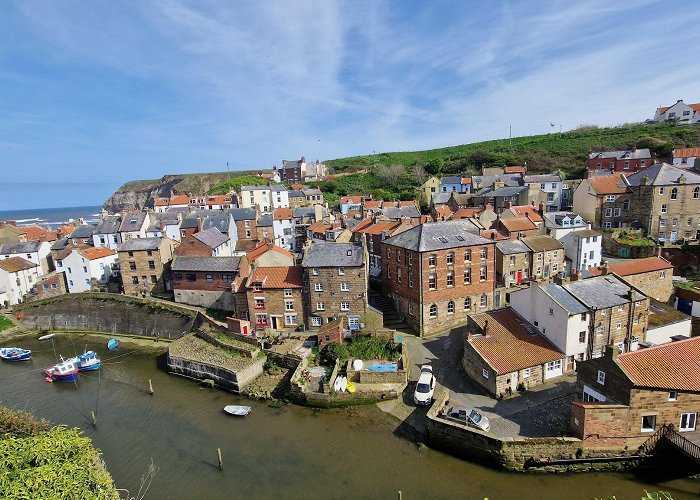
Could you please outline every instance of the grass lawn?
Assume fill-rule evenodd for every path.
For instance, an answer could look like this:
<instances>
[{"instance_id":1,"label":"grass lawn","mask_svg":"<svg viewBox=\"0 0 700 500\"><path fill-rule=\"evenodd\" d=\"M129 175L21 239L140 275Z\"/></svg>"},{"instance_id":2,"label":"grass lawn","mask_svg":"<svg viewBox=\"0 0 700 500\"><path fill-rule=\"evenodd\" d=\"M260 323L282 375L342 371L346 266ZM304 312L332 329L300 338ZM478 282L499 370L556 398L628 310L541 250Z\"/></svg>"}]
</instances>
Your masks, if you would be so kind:
<instances>
[{"instance_id":1,"label":"grass lawn","mask_svg":"<svg viewBox=\"0 0 700 500\"><path fill-rule=\"evenodd\" d=\"M2 316L0 316L0 331L2 331L10 328L15 325L8 319Z\"/></svg>"}]
</instances>

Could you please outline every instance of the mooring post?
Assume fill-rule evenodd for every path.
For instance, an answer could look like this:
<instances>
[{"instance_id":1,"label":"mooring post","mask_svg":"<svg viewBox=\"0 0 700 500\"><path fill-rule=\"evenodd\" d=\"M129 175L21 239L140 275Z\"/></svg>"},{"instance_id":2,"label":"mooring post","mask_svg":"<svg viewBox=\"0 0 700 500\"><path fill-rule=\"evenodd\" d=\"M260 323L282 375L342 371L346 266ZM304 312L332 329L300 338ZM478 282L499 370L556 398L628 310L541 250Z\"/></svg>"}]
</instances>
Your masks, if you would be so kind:
<instances>
[{"instance_id":1,"label":"mooring post","mask_svg":"<svg viewBox=\"0 0 700 500\"><path fill-rule=\"evenodd\" d=\"M95 410L91 411L91 415L92 423L93 427L96 427L97 422L96 420L96 416L94 411Z\"/></svg>"},{"instance_id":2,"label":"mooring post","mask_svg":"<svg viewBox=\"0 0 700 500\"><path fill-rule=\"evenodd\" d=\"M222 470L223 468L222 456L221 449L217 447L218 465L219 469Z\"/></svg>"},{"instance_id":3,"label":"mooring post","mask_svg":"<svg viewBox=\"0 0 700 500\"><path fill-rule=\"evenodd\" d=\"M153 387L152 383L152 381L150 378L149 380L149 392L152 396L154 393Z\"/></svg>"},{"instance_id":4,"label":"mooring post","mask_svg":"<svg viewBox=\"0 0 700 500\"><path fill-rule=\"evenodd\" d=\"M398 500L402 500L402 492L400 489L398 492Z\"/></svg>"}]
</instances>

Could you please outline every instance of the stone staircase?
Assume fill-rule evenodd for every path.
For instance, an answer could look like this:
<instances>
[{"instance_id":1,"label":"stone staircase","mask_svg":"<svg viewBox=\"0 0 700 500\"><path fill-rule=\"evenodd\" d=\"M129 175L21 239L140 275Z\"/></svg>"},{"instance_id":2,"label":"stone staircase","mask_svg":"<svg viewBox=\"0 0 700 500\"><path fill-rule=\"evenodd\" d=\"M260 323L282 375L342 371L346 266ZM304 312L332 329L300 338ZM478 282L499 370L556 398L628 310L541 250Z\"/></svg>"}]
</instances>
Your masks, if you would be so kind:
<instances>
[{"instance_id":1,"label":"stone staircase","mask_svg":"<svg viewBox=\"0 0 700 500\"><path fill-rule=\"evenodd\" d=\"M396 310L392 302L388 300L376 290L370 289L369 294L369 305L382 312L383 318L383 328L387 330L393 330L405 334L416 335L413 331L401 318L399 314Z\"/></svg>"}]
</instances>

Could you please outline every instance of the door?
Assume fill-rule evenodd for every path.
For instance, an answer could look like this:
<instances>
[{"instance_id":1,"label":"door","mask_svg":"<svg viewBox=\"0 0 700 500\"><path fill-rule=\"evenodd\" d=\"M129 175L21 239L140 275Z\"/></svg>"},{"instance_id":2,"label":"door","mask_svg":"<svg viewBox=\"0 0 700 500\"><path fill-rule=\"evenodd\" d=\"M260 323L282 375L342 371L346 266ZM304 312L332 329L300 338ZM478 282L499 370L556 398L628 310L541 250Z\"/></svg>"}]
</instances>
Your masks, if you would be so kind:
<instances>
[{"instance_id":1,"label":"door","mask_svg":"<svg viewBox=\"0 0 700 500\"><path fill-rule=\"evenodd\" d=\"M278 317L274 316L271 316L271 325L272 329L278 329Z\"/></svg>"},{"instance_id":2,"label":"door","mask_svg":"<svg viewBox=\"0 0 700 500\"><path fill-rule=\"evenodd\" d=\"M671 243L675 243L677 239L677 231L671 231L670 235L670 239Z\"/></svg>"},{"instance_id":3,"label":"door","mask_svg":"<svg viewBox=\"0 0 700 500\"><path fill-rule=\"evenodd\" d=\"M522 278L522 271L517 271L516 276L516 284L521 284Z\"/></svg>"},{"instance_id":4,"label":"door","mask_svg":"<svg viewBox=\"0 0 700 500\"><path fill-rule=\"evenodd\" d=\"M546 264L544 267L544 276L545 278L549 277L549 271L550 267L549 264Z\"/></svg>"},{"instance_id":5,"label":"door","mask_svg":"<svg viewBox=\"0 0 700 500\"><path fill-rule=\"evenodd\" d=\"M563 373L562 366L562 359L553 361L546 364L545 379L547 379L561 375Z\"/></svg>"}]
</instances>

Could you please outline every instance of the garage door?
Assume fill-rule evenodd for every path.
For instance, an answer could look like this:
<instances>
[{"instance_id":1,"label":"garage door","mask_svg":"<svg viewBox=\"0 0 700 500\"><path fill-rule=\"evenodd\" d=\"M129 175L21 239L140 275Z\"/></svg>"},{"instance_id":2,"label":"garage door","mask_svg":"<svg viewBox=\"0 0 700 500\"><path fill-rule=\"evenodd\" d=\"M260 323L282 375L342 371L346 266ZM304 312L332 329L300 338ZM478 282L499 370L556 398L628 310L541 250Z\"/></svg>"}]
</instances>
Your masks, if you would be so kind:
<instances>
[{"instance_id":1,"label":"garage door","mask_svg":"<svg viewBox=\"0 0 700 500\"><path fill-rule=\"evenodd\" d=\"M545 379L547 379L561 375L563 374L562 360L558 360L547 363L545 368Z\"/></svg>"}]
</instances>

